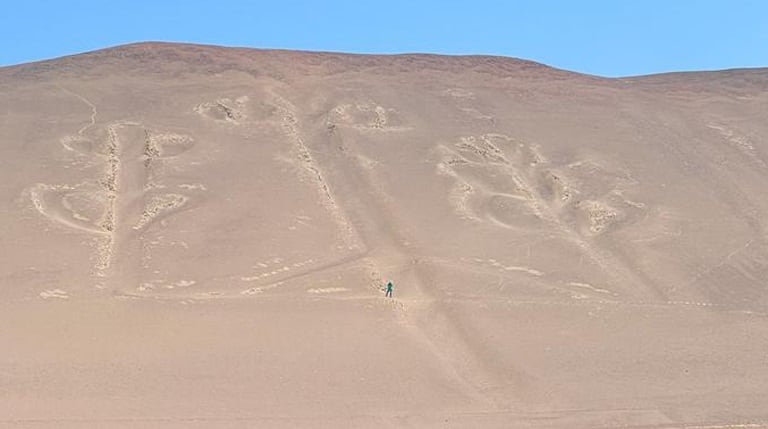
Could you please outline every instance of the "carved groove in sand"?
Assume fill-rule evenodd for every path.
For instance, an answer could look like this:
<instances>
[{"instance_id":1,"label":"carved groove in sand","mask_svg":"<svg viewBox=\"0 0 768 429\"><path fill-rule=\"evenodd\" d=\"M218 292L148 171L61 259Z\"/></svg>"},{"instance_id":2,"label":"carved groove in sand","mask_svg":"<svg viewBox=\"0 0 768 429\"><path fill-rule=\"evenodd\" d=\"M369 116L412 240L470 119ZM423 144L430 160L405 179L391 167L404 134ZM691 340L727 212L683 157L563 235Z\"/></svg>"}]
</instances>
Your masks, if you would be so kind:
<instances>
[{"instance_id":1,"label":"carved groove in sand","mask_svg":"<svg viewBox=\"0 0 768 429\"><path fill-rule=\"evenodd\" d=\"M321 198L321 202L334 220L340 230L342 243L349 249L359 249L363 247L359 236L344 212L337 202L330 187L325 178L322 170L312 155L304 140L300 131L296 107L290 101L271 91L270 95L275 114L279 117L282 132L288 137L292 145L293 155L291 162L296 162L302 173L302 179L314 183Z\"/></svg>"},{"instance_id":2,"label":"carved groove in sand","mask_svg":"<svg viewBox=\"0 0 768 429\"><path fill-rule=\"evenodd\" d=\"M215 101L202 103L194 107L194 111L202 116L206 117L215 121L220 122L229 123L237 125L247 118L245 111L245 107L249 100L249 96L242 96L235 99L225 98L221 98Z\"/></svg>"},{"instance_id":3,"label":"carved groove in sand","mask_svg":"<svg viewBox=\"0 0 768 429\"><path fill-rule=\"evenodd\" d=\"M593 161L578 161L562 166L555 166L542 155L537 147L520 142L501 134L486 134L479 136L462 137L453 147L442 145L438 147L441 158L437 168L439 174L454 178L454 185L450 197L456 212L464 218L477 221L488 220L501 227L512 228L546 227L550 223L556 223L581 235L592 236L605 233L625 222L634 219L645 210L645 205L629 200L623 196L624 189L635 184L627 173L613 172Z\"/></svg>"},{"instance_id":4,"label":"carved groove in sand","mask_svg":"<svg viewBox=\"0 0 768 429\"><path fill-rule=\"evenodd\" d=\"M491 124L495 124L496 120L494 116L482 112L476 107L477 103L475 104L476 96L473 92L463 88L449 88L441 92L441 95L446 98L448 103L453 104L456 108L474 121L479 121Z\"/></svg>"},{"instance_id":5,"label":"carved groove in sand","mask_svg":"<svg viewBox=\"0 0 768 429\"><path fill-rule=\"evenodd\" d=\"M361 242L356 232L337 203L320 167L314 158L305 142L300 129L297 109L291 102L272 90L267 90L259 107L250 106L250 98L245 95L235 98L220 98L215 101L201 103L194 108L195 112L206 118L219 122L240 125L248 118L250 113L256 116L255 121L263 119L269 124L278 126L280 130L288 139L291 145L292 154L288 161L299 167L300 179L313 184L316 188L320 197L321 203L338 226L343 245L350 249L361 249ZM382 127L388 123L386 113L379 105L371 108Z\"/></svg>"},{"instance_id":6,"label":"carved groove in sand","mask_svg":"<svg viewBox=\"0 0 768 429\"><path fill-rule=\"evenodd\" d=\"M80 129L77 134L64 137L61 142L65 149L73 154L77 161L87 167L102 165L102 173L91 180L75 185L60 185L36 184L30 190L31 203L39 213L55 223L70 229L92 235L95 249L93 274L97 277L106 278L115 264L123 262L118 256L119 250L127 242L143 240L142 232L161 219L185 206L190 198L180 192L166 193L156 191L166 187L158 182L162 175L164 162L181 154L193 146L195 141L188 135L158 132L144 127L138 123L127 121L115 121L102 126L96 126L96 110L90 102L78 96L94 109L90 124Z\"/></svg>"},{"instance_id":7,"label":"carved groove in sand","mask_svg":"<svg viewBox=\"0 0 768 429\"><path fill-rule=\"evenodd\" d=\"M362 103L351 103L338 105L327 114L326 121L327 127L332 130L336 127L347 127L356 129L362 131L376 131L391 132L406 131L412 128L405 125L398 112L394 109L384 107L372 102L364 102Z\"/></svg>"},{"instance_id":8,"label":"carved groove in sand","mask_svg":"<svg viewBox=\"0 0 768 429\"><path fill-rule=\"evenodd\" d=\"M220 98L212 102L201 103L193 109L204 118L225 125L238 125L267 126L275 129L285 136L289 145L288 156L278 154L278 159L294 166L299 180L316 189L320 203L336 225L339 242L338 248L355 251L362 249L363 245L358 233L337 201L321 167L313 155L302 133L300 121L300 113L294 104L274 90L267 88L255 101L246 96L234 98ZM290 263L284 262L278 256L273 260L280 261L279 266L272 267L263 261L257 264L252 272L233 276L233 279L258 285L242 291L237 295L244 296L257 295L280 286L285 280L305 276L320 270L329 269L357 260L360 256L355 255L324 263L319 260L311 259ZM385 126L388 120L387 113L373 110L380 118L379 124ZM231 296L220 292L216 297ZM289 229L295 230L297 226L293 225ZM153 289L145 286L144 290Z\"/></svg>"},{"instance_id":9,"label":"carved groove in sand","mask_svg":"<svg viewBox=\"0 0 768 429\"><path fill-rule=\"evenodd\" d=\"M705 126L716 131L717 131L721 138L736 150L751 163L762 169L768 169L767 157L760 150L755 144L752 138L730 127L720 123L709 123Z\"/></svg>"},{"instance_id":10,"label":"carved groove in sand","mask_svg":"<svg viewBox=\"0 0 768 429\"><path fill-rule=\"evenodd\" d=\"M564 240L576 246L618 284L624 284L649 287L654 294L661 295L653 286L647 284L642 273L618 259L595 242L598 236L612 233L648 217L649 211L645 204L627 199L623 192L637 183L627 172L613 170L591 160L579 160L563 165L556 165L543 156L537 146L524 143L502 134L485 134L477 136L462 137L453 146L439 145L436 149L440 159L437 166L437 174L453 178L449 199L457 214L472 222L489 223L496 226L522 232L539 231Z\"/></svg>"}]
</instances>

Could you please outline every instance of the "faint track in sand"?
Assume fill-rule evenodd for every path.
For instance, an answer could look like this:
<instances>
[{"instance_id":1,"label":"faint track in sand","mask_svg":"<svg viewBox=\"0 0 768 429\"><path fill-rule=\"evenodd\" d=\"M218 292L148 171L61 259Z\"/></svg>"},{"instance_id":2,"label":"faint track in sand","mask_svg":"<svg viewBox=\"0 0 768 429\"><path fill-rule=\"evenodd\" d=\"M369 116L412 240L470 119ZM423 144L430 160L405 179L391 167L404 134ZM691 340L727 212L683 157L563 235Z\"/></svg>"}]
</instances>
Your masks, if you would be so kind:
<instances>
[{"instance_id":1,"label":"faint track in sand","mask_svg":"<svg viewBox=\"0 0 768 429\"><path fill-rule=\"evenodd\" d=\"M69 90L65 88L58 87L63 91L77 98L87 105L91 108L90 123L86 125L79 129L77 133L82 136L89 128L95 126L98 113L97 109L94 103L93 103L85 97L73 91Z\"/></svg>"},{"instance_id":2,"label":"faint track in sand","mask_svg":"<svg viewBox=\"0 0 768 429\"><path fill-rule=\"evenodd\" d=\"M457 320L458 315L447 306L444 295L436 284L425 259L421 258L415 241L404 229L394 214L394 209L386 192L376 181L375 174L366 164L364 158L356 154L353 146L345 138L345 133L359 133L357 129L332 123L326 119L323 130L312 134L323 140L326 150L318 153L318 162L322 162L333 175L329 180L345 198L337 203L343 205L350 221L357 231L372 261L375 276L382 279L393 278L396 284L395 299L387 302L393 306L403 327L418 341L426 346L437 358L443 370L460 385L468 397L487 408L496 409L508 407L513 399L508 397L509 387L523 395L532 395L532 386L525 381L527 377L522 371L509 365L498 366L478 342L473 341L471 333Z\"/></svg>"}]
</instances>

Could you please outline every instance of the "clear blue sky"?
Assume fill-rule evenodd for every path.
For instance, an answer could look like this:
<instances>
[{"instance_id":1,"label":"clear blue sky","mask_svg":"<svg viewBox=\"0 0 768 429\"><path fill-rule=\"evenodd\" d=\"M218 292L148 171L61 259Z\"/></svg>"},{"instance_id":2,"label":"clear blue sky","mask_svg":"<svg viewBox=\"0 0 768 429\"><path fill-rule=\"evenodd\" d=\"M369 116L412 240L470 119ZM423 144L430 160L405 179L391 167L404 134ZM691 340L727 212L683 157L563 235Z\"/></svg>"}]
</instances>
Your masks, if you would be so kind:
<instances>
[{"instance_id":1,"label":"clear blue sky","mask_svg":"<svg viewBox=\"0 0 768 429\"><path fill-rule=\"evenodd\" d=\"M356 0L298 1L288 0L220 1L106 0L100 1L6 0L0 13L0 65L8 65L55 57L138 41L160 40L236 46L371 53L423 52L453 54L491 54L525 58L570 70L606 76L621 76L673 71L768 66L768 0L628 0L520 1L386 0L372 1Z\"/></svg>"}]
</instances>

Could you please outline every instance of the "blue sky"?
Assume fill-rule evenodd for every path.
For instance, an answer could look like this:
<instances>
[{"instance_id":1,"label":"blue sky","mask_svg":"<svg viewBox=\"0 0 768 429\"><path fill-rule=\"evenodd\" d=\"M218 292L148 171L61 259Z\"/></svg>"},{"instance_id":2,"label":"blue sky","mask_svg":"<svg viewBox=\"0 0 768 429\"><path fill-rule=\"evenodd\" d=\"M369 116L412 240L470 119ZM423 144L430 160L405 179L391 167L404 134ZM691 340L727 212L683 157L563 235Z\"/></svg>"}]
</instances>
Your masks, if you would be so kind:
<instances>
[{"instance_id":1,"label":"blue sky","mask_svg":"<svg viewBox=\"0 0 768 429\"><path fill-rule=\"evenodd\" d=\"M311 1L274 0L262 1L149 1L11 0L4 2L0 16L0 65L9 65L81 52L132 42L154 40L189 42L220 45L370 53L426 52L452 54L490 54L525 58L570 70L605 76L622 76L674 71L768 66L768 0L693 0L497 1L409 0L349 1L345 0Z\"/></svg>"}]
</instances>

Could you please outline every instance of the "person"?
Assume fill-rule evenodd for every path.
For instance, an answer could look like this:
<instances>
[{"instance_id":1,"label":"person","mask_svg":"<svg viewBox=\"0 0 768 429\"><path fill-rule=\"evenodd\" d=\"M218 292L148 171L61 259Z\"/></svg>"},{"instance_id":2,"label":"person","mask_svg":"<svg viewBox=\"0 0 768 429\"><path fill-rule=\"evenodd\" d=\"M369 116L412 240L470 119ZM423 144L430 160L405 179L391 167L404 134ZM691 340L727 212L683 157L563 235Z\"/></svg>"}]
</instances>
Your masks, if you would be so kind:
<instances>
[{"instance_id":1,"label":"person","mask_svg":"<svg viewBox=\"0 0 768 429\"><path fill-rule=\"evenodd\" d=\"M386 286L386 291L385 296L391 298L393 294L393 285L392 281L389 281Z\"/></svg>"}]
</instances>

